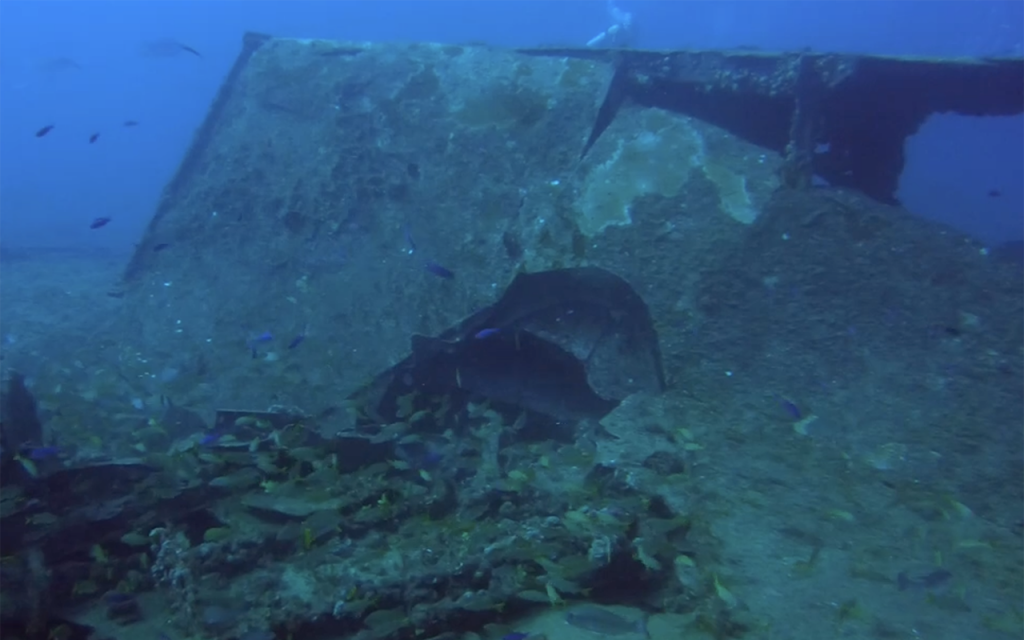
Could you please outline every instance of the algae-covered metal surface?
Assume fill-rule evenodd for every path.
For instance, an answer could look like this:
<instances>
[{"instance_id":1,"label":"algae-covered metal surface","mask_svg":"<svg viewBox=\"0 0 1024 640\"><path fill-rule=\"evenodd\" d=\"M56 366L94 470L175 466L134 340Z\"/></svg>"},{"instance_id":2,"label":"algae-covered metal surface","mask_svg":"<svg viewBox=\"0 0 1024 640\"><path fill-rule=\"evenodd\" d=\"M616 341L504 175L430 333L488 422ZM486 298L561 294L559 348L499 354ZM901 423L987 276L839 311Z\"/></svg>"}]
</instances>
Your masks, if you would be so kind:
<instances>
[{"instance_id":1,"label":"algae-covered metal surface","mask_svg":"<svg viewBox=\"0 0 1024 640\"><path fill-rule=\"evenodd\" d=\"M607 267L624 276L653 307L663 343L676 344L685 333L680 324L703 321L693 308L696 282L742 247L776 189L792 182L794 142L783 144L790 133L804 131L807 104L825 105L867 68L912 76L915 64L924 65L923 87L936 72L936 62L796 54L607 52L538 50L508 51L481 46L365 44L271 38L252 34L125 273L120 291L132 323L124 343L120 360L157 362L182 374L161 390L194 407L272 402L315 415L335 410L346 395L408 354L411 334L433 335L496 299L516 273L588 265ZM738 127L733 101L703 121L679 105L680 96L701 94L690 109L701 116L717 95L748 100L760 128ZM959 78L968 67L997 80L1016 62L951 65L948 72ZM976 97L964 108L1006 110L1014 106L996 86L1000 105ZM805 91L793 69L816 78ZM157 393L153 385L140 384L140 392ZM934 108L951 106L929 97Z\"/></svg>"},{"instance_id":2,"label":"algae-covered metal surface","mask_svg":"<svg viewBox=\"0 0 1024 640\"><path fill-rule=\"evenodd\" d=\"M597 61L530 55L481 47L364 45L249 37L250 44L171 186L127 271L123 293L147 342L161 345L162 357L184 372L202 371L197 385L184 392L194 401L231 404L269 398L315 413L328 409L363 381L405 356L412 333L433 334L495 299L515 273L584 264L588 248L609 225L630 225L634 200L647 196L667 197L680 192L694 168L724 195L720 225L749 224L776 184L772 171L776 158L691 118L655 109L622 111L579 162L615 74L614 66Z\"/></svg>"}]
</instances>

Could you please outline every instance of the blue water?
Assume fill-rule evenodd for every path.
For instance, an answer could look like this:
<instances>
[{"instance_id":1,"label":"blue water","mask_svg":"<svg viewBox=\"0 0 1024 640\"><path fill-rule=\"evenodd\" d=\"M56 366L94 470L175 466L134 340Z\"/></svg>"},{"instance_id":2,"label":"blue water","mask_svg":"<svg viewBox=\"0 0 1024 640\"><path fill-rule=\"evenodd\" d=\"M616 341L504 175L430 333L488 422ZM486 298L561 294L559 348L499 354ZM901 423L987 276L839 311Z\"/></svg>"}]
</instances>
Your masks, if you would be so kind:
<instances>
[{"instance_id":1,"label":"blue water","mask_svg":"<svg viewBox=\"0 0 1024 640\"><path fill-rule=\"evenodd\" d=\"M221 2L26 2L7 0L0 4L0 222L5 246L102 246L127 250L138 240L162 188L177 165L239 49L243 31L252 30L282 36L380 41L487 42L504 46L583 44L611 24L605 2ZM940 56L1021 55L1024 38L1024 5L1020 2L634 2L621 2L618 8L633 15L631 45L644 48L710 48L735 46ZM909 209L959 227L991 243L1024 235L1022 116L984 123L956 117L935 117L909 145L909 162L900 194ZM139 55L144 43L170 37L203 53L201 60L187 54L156 58ZM102 215L117 220L101 233L90 232L87 223ZM46 124L57 124L60 134L39 141L32 134ZM72 60L82 68L55 68L61 58ZM119 126L128 118L143 124L128 131ZM1001 191L1001 199L985 197L993 187ZM95 132L102 134L94 145L86 141Z\"/></svg>"}]
</instances>

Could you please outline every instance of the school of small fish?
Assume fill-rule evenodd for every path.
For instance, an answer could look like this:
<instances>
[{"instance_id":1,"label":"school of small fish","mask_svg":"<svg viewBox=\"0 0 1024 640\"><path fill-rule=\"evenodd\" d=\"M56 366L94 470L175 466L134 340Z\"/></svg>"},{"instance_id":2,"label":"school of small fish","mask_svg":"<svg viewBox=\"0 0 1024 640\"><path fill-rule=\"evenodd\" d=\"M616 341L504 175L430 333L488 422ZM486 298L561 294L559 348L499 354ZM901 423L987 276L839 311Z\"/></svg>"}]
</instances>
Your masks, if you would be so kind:
<instances>
[{"instance_id":1,"label":"school of small fish","mask_svg":"<svg viewBox=\"0 0 1024 640\"><path fill-rule=\"evenodd\" d=\"M203 58L202 54L194 48L172 39L164 39L145 43L140 50L140 54L145 57L170 57L183 53L187 53L201 59ZM81 71L85 68L70 58L57 58L47 62L44 67L45 70L54 71L64 70ZM111 221L111 217L96 217L88 228L95 230L104 227ZM34 135L38 138L43 138L56 128L56 124L48 124L37 130ZM101 136L101 132L95 131L88 136L88 144L95 144ZM122 126L126 128L136 127L140 124L138 120L129 119L122 122ZM158 251L170 245L164 244L154 250Z\"/></svg>"}]
</instances>

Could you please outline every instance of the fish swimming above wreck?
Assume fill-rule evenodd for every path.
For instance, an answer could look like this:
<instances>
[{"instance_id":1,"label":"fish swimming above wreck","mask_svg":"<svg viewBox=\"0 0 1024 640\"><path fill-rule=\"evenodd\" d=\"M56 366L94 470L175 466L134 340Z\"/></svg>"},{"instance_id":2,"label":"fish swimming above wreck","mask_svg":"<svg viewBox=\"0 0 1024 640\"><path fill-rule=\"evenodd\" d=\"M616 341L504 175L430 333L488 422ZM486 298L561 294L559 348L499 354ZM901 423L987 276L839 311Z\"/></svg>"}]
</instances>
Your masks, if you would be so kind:
<instances>
[{"instance_id":1,"label":"fish swimming above wreck","mask_svg":"<svg viewBox=\"0 0 1024 640\"><path fill-rule=\"evenodd\" d=\"M154 58L160 58L173 57L185 52L189 53L201 59L204 57L197 50L178 41L170 38L158 39L160 40L150 41L142 44L139 49L140 53L143 57Z\"/></svg>"}]
</instances>

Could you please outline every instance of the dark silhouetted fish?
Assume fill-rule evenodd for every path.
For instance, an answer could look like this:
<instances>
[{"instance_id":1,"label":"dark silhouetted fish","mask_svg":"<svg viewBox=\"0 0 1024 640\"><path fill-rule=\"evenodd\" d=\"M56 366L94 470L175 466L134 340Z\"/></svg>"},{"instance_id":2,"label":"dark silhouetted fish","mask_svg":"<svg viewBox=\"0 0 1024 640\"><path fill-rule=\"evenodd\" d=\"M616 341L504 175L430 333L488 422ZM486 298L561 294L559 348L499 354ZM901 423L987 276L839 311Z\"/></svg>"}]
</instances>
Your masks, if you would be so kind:
<instances>
[{"instance_id":1,"label":"dark silhouetted fish","mask_svg":"<svg viewBox=\"0 0 1024 640\"><path fill-rule=\"evenodd\" d=\"M40 442L43 438L42 423L38 416L36 399L26 385L24 376L12 371L0 396L0 440L6 451L14 451L27 444Z\"/></svg>"},{"instance_id":2,"label":"dark silhouetted fish","mask_svg":"<svg viewBox=\"0 0 1024 640\"><path fill-rule=\"evenodd\" d=\"M197 50L172 39L161 39L143 44L139 52L145 57L155 58L176 56L184 52L190 53L199 58L203 57Z\"/></svg>"},{"instance_id":3,"label":"dark silhouetted fish","mask_svg":"<svg viewBox=\"0 0 1024 640\"><path fill-rule=\"evenodd\" d=\"M111 221L111 217L96 217L90 225L90 229L97 229L102 227L106 225Z\"/></svg>"},{"instance_id":4,"label":"dark silhouetted fish","mask_svg":"<svg viewBox=\"0 0 1024 640\"><path fill-rule=\"evenodd\" d=\"M91 144L95 142L101 134L97 132L97 133L92 134L89 139L89 143Z\"/></svg>"},{"instance_id":5,"label":"dark silhouetted fish","mask_svg":"<svg viewBox=\"0 0 1024 640\"><path fill-rule=\"evenodd\" d=\"M35 133L35 136L40 138L46 135L53 129L55 125L47 125L40 129Z\"/></svg>"},{"instance_id":6,"label":"dark silhouetted fish","mask_svg":"<svg viewBox=\"0 0 1024 640\"><path fill-rule=\"evenodd\" d=\"M424 267L427 271L439 277L446 279L454 279L455 273L432 260L426 263Z\"/></svg>"},{"instance_id":7,"label":"dark silhouetted fish","mask_svg":"<svg viewBox=\"0 0 1024 640\"><path fill-rule=\"evenodd\" d=\"M287 348L290 350L294 349L300 345L304 341L308 334L309 327L308 322L302 332L294 337L289 343Z\"/></svg>"},{"instance_id":8,"label":"dark silhouetted fish","mask_svg":"<svg viewBox=\"0 0 1024 640\"><path fill-rule=\"evenodd\" d=\"M138 126L139 122L138 121L130 120L126 120L123 124L123 126L127 127L131 127Z\"/></svg>"},{"instance_id":9,"label":"dark silhouetted fish","mask_svg":"<svg viewBox=\"0 0 1024 640\"><path fill-rule=\"evenodd\" d=\"M200 58L202 58L202 56L199 52L194 49L183 44L178 43L181 48L181 49L190 53L191 53Z\"/></svg>"},{"instance_id":10,"label":"dark silhouetted fish","mask_svg":"<svg viewBox=\"0 0 1024 640\"><path fill-rule=\"evenodd\" d=\"M931 591L943 588L952 578L953 574L945 569L939 568L920 575L913 576L904 571L899 573L897 577L897 586L900 591L904 591L910 589L921 589Z\"/></svg>"}]
</instances>

